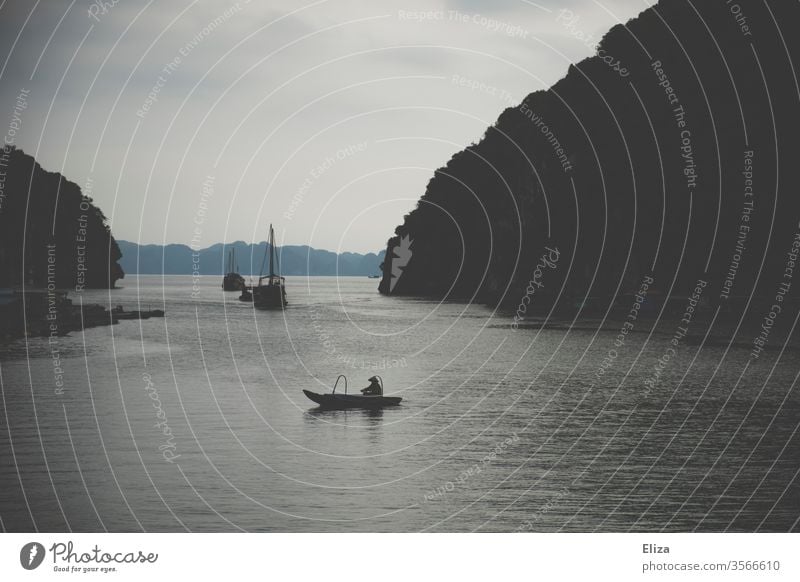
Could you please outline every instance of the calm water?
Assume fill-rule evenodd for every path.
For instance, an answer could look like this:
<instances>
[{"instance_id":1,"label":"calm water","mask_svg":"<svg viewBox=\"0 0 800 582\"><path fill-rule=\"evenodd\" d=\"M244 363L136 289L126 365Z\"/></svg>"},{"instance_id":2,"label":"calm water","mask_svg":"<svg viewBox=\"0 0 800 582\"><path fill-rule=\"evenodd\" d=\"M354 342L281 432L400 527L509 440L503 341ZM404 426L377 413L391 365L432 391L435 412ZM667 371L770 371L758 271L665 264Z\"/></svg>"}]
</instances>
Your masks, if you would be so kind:
<instances>
[{"instance_id":1,"label":"calm water","mask_svg":"<svg viewBox=\"0 0 800 582\"><path fill-rule=\"evenodd\" d=\"M799 365L796 351L769 350L743 373L748 347L682 345L650 393L644 385L678 323L668 320L656 333L642 320L605 373L596 379L617 333L583 329L511 330L511 317L494 315L485 307L383 297L376 293L377 279L288 278L289 307L283 312L256 311L219 288L220 277L204 277L199 296L192 298L191 277L126 277L123 289L83 293L83 302L165 309L167 318L125 322L60 338L55 345L42 338L0 346L3 413L0 417L0 517L5 530L147 531L502 531L753 530L786 531L797 528L800 489L796 482L800 398L794 384ZM352 392L362 388L373 373L383 376L387 394L403 396L403 406L379 411L318 412L300 390L329 391L339 373L347 374ZM56 348L63 371L63 393L58 395L52 354Z\"/></svg>"}]
</instances>

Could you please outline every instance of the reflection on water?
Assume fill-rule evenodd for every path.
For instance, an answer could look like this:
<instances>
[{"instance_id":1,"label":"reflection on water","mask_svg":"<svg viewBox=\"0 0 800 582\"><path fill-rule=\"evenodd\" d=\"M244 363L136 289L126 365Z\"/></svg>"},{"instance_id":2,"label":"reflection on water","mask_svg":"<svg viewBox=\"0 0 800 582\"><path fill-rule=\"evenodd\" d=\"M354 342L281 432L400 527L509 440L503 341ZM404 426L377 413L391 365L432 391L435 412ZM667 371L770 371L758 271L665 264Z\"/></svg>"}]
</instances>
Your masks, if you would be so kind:
<instances>
[{"instance_id":1,"label":"reflection on water","mask_svg":"<svg viewBox=\"0 0 800 582\"><path fill-rule=\"evenodd\" d=\"M352 427L365 426L375 427L379 425L383 418L384 414L384 409L359 409L329 410L317 407L306 410L306 420L312 421L321 421L329 423L342 424Z\"/></svg>"},{"instance_id":2,"label":"reflection on water","mask_svg":"<svg viewBox=\"0 0 800 582\"><path fill-rule=\"evenodd\" d=\"M795 388L796 352L775 350L745 371L747 347L684 345L665 369L655 390L644 386L670 335L633 332L611 367L597 375L616 334L597 332L595 326L511 330L509 321L482 307L379 296L372 279L290 278L286 312L261 312L220 291L218 278L204 278L201 296L192 300L190 277L127 278L123 290L86 292L82 300L132 308L163 307L168 315L164 320L128 321L49 342L41 338L0 347L3 413L0 417L0 517L7 530L218 531L486 531L796 530L798 498L796 450L800 401ZM403 405L382 410L321 411L301 391L329 392L339 373L347 375L353 392L376 373L383 377L387 395L403 396ZM64 394L55 393L54 353L63 372Z\"/></svg>"}]
</instances>

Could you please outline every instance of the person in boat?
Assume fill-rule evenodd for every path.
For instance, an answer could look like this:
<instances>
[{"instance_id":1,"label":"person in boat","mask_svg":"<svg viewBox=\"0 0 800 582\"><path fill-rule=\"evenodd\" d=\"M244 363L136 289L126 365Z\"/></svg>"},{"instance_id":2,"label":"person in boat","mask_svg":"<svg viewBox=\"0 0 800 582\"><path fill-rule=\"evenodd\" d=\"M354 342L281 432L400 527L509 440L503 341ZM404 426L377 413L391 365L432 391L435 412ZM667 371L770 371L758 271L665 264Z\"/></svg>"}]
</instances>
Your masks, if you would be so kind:
<instances>
[{"instance_id":1,"label":"person in boat","mask_svg":"<svg viewBox=\"0 0 800 582\"><path fill-rule=\"evenodd\" d=\"M372 376L374 377L369 378L370 385L360 391L365 396L375 395L380 396L382 395L382 388L376 376Z\"/></svg>"}]
</instances>

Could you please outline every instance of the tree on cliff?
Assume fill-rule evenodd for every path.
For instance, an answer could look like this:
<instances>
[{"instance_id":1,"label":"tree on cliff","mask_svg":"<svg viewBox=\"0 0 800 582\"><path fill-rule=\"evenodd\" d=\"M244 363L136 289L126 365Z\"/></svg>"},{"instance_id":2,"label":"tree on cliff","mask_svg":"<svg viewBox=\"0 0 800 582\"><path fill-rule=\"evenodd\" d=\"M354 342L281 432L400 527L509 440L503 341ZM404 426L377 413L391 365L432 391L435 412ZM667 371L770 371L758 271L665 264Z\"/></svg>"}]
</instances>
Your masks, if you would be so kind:
<instances>
[{"instance_id":1,"label":"tree on cliff","mask_svg":"<svg viewBox=\"0 0 800 582\"><path fill-rule=\"evenodd\" d=\"M61 174L46 171L30 156L18 149L7 146L0 151L0 181L1 189L0 222L0 287L22 286L44 287L53 282L58 289L102 288L111 287L125 275L117 262L122 256L106 222L106 217L88 196L83 195L78 185L65 179Z\"/></svg>"}]
</instances>

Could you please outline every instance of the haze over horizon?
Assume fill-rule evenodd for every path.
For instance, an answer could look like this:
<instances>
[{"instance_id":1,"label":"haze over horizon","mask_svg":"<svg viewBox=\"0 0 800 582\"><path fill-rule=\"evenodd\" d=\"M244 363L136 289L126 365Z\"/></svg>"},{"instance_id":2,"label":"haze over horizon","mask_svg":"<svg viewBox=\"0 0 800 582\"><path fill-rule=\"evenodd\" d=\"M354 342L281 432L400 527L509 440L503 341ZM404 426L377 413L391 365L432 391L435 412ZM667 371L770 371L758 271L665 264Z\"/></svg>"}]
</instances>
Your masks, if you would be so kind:
<instances>
[{"instance_id":1,"label":"haze over horizon","mask_svg":"<svg viewBox=\"0 0 800 582\"><path fill-rule=\"evenodd\" d=\"M589 56L605 31L645 10L651 3L618 0L582 6L575 2L511 0L490 3L462 0L409 4L318 1L299 7L287 0L273 3L182 1L154 8L151 2L122 2L103 8L96 2L29 3L14 0L0 7L0 41L8 57L0 69L3 114L9 119L20 90L28 91L21 127L13 143L35 157L47 171L60 172L83 188L107 214L115 238L146 244L182 244L264 240L269 223L274 223L279 244L305 245L337 252L376 252L415 205L435 169L445 164L452 154L477 141L504 108L518 104L528 93L546 88L565 75L569 64ZM570 26L559 16L561 9L574 11Z\"/></svg>"},{"instance_id":2,"label":"haze over horizon","mask_svg":"<svg viewBox=\"0 0 800 582\"><path fill-rule=\"evenodd\" d=\"M223 244L227 246L232 246L241 243L249 245L262 245L267 243L267 240L262 238L249 241L239 239L223 242L222 241L210 242L204 246L200 247L200 250L207 249ZM131 241L124 239L116 239L118 243L136 244L142 246L153 245L167 247L165 246L182 245L192 248L190 243L180 242L169 242L171 241L150 243L146 242L137 243L136 241ZM386 250L380 247L378 250L354 251L350 251L346 249L340 250L338 254L347 253L361 254L362 255L371 253L377 255ZM281 246L290 247L300 247L307 246L313 250L335 252L328 249L320 248L301 244L297 245L293 243L286 243ZM275 247L278 248L277 242Z\"/></svg>"}]
</instances>

